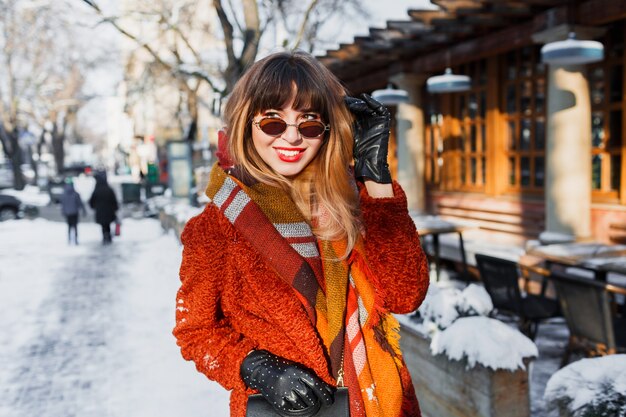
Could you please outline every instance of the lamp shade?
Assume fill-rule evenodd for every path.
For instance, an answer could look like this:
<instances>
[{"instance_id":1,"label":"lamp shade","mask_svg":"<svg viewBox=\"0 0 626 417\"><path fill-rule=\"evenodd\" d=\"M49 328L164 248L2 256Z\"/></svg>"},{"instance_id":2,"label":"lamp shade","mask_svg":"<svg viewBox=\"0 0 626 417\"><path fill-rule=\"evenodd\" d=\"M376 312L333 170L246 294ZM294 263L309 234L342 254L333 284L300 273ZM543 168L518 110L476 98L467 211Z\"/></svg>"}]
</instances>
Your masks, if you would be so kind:
<instances>
[{"instance_id":1,"label":"lamp shade","mask_svg":"<svg viewBox=\"0 0 626 417\"><path fill-rule=\"evenodd\" d=\"M600 61L604 59L604 48L601 42L589 40L577 40L575 33L570 32L567 40L552 42L544 45L541 50L542 62L549 64L558 65L585 64Z\"/></svg>"},{"instance_id":2,"label":"lamp shade","mask_svg":"<svg viewBox=\"0 0 626 417\"><path fill-rule=\"evenodd\" d=\"M471 78L465 75L453 74L451 69L447 67L443 75L433 76L427 79L426 84L428 92L433 94L442 93L447 93L467 91L471 88Z\"/></svg>"},{"instance_id":3,"label":"lamp shade","mask_svg":"<svg viewBox=\"0 0 626 417\"><path fill-rule=\"evenodd\" d=\"M395 105L403 103L407 103L409 100L408 93L404 90L393 88L390 84L386 87L388 88L376 90L372 92L372 97L381 103L385 105Z\"/></svg>"}]
</instances>

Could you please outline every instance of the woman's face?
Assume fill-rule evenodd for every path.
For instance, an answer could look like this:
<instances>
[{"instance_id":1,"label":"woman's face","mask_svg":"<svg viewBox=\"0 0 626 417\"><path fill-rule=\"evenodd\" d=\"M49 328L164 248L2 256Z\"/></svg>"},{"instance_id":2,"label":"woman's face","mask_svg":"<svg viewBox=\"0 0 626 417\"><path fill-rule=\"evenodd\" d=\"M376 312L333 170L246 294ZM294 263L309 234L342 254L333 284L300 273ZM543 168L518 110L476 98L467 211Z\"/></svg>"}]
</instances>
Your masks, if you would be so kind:
<instances>
[{"instance_id":1,"label":"woman's face","mask_svg":"<svg viewBox=\"0 0 626 417\"><path fill-rule=\"evenodd\" d=\"M255 149L263 160L273 171L286 177L293 177L300 173L316 156L324 141L325 132L314 138L303 136L296 126L303 122L315 120L327 124L320 118L320 114L314 111L297 111L292 108L293 99L285 108L268 109L255 115L253 119L252 138ZM289 125L280 135L271 135L262 131L258 123L265 118L280 118Z\"/></svg>"}]
</instances>

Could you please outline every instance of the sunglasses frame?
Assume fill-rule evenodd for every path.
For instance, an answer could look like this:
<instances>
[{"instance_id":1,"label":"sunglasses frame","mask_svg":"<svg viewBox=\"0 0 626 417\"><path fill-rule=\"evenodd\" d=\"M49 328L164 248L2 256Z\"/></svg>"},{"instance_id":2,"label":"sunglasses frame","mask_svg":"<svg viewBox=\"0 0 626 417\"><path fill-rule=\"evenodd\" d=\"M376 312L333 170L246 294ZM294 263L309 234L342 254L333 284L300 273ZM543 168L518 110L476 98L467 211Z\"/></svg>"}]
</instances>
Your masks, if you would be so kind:
<instances>
[{"instance_id":1,"label":"sunglasses frame","mask_svg":"<svg viewBox=\"0 0 626 417\"><path fill-rule=\"evenodd\" d=\"M316 139L321 137L328 131L330 131L330 124L325 124L320 120L304 120L299 123L295 124L290 124L286 122L286 121L279 117L263 117L257 121L252 120L252 124L256 126L260 131L269 136L278 137L285 133L289 126L293 126L296 127L298 133L301 137L309 139ZM285 125L285 129L281 132L275 135L270 134L266 132L261 128L260 123L265 119L277 120L282 121ZM309 122L318 122L325 129L317 136L307 136L303 134L300 130L299 126L302 124Z\"/></svg>"}]
</instances>

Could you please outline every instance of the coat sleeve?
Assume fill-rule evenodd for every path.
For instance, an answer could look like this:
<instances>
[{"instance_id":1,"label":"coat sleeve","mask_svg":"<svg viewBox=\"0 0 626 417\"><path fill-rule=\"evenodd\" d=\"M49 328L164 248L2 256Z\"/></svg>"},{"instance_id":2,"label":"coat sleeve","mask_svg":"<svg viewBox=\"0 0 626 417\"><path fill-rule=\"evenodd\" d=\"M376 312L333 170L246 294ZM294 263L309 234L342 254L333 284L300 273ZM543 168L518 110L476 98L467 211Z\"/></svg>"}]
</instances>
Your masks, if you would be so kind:
<instances>
[{"instance_id":1,"label":"coat sleeve","mask_svg":"<svg viewBox=\"0 0 626 417\"><path fill-rule=\"evenodd\" d=\"M184 246L180 273L181 285L177 293L176 308L176 323L173 333L185 359L195 362L197 370L229 390L237 388L242 390L246 388L239 374L239 369L244 358L256 346L253 342L232 328L220 305L220 297L227 266L226 254L221 249L224 245L224 239L220 231L217 219L219 215L213 207L209 206L203 213L188 222L181 237Z\"/></svg>"},{"instance_id":2,"label":"coat sleeve","mask_svg":"<svg viewBox=\"0 0 626 417\"><path fill-rule=\"evenodd\" d=\"M394 181L393 186L394 197L388 198L374 198L370 196L364 186L360 186L360 194L361 206L365 231L365 247L368 263L378 279L377 284L385 295L386 307L393 313L407 313L416 309L421 303L426 295L429 282L428 263L420 242L415 225L408 213L406 196L399 184Z\"/></svg>"}]
</instances>

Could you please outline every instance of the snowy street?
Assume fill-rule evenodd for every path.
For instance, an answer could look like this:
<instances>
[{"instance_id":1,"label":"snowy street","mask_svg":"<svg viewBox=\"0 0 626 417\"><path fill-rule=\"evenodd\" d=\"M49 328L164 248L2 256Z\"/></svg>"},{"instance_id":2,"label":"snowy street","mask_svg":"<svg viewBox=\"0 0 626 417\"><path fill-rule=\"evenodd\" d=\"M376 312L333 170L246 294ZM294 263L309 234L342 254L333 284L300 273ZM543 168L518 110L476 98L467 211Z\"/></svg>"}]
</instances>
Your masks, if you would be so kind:
<instances>
[{"instance_id":1,"label":"snowy street","mask_svg":"<svg viewBox=\"0 0 626 417\"><path fill-rule=\"evenodd\" d=\"M102 246L100 227L88 220L79 224L79 246L67 246L66 224L39 219L0 222L0 301L3 313L0 322L0 417L103 417L228 416L228 392L196 371L193 364L182 359L171 332L174 324L175 293L177 289L181 247L173 235L164 235L157 220L124 220L122 234L111 246Z\"/></svg>"},{"instance_id":2,"label":"snowy street","mask_svg":"<svg viewBox=\"0 0 626 417\"><path fill-rule=\"evenodd\" d=\"M228 393L218 385L197 372L193 364L182 359L171 332L174 324L175 294L179 284L178 271L182 248L173 234L164 234L158 221L125 219L122 225L122 235L110 246L102 246L100 227L88 218L79 224L79 246L67 246L66 224L42 219L0 222L0 301L3 313L0 326L0 417L157 417L186 416L229 417ZM531 366L531 416L536 417L551 417L556 414L547 412L542 396L547 380L556 371L567 334L563 319L541 325L536 342L540 353Z\"/></svg>"}]
</instances>

